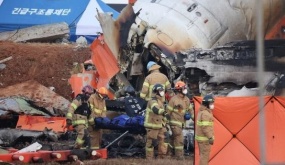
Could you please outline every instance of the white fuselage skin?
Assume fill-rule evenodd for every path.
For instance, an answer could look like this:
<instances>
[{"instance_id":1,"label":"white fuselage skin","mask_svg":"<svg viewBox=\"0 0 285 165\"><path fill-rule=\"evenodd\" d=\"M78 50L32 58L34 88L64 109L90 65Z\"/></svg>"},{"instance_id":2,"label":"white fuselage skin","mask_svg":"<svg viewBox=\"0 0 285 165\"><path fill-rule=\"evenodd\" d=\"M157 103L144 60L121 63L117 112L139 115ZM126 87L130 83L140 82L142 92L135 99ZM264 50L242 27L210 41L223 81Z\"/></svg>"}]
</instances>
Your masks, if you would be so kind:
<instances>
[{"instance_id":1,"label":"white fuselage skin","mask_svg":"<svg viewBox=\"0 0 285 165\"><path fill-rule=\"evenodd\" d=\"M171 54L184 49L197 48L207 49L233 41L240 40L246 40L255 39L256 31L256 20L255 13L256 9L254 0L196 0L138 0L133 7L135 12L141 9L139 18L147 22L148 26L151 27L147 32L145 39L146 46L151 43L154 43L162 49L164 53ZM285 6L285 0L260 0L264 5L264 25L265 33L274 26L274 24L284 16Z\"/></svg>"}]
</instances>

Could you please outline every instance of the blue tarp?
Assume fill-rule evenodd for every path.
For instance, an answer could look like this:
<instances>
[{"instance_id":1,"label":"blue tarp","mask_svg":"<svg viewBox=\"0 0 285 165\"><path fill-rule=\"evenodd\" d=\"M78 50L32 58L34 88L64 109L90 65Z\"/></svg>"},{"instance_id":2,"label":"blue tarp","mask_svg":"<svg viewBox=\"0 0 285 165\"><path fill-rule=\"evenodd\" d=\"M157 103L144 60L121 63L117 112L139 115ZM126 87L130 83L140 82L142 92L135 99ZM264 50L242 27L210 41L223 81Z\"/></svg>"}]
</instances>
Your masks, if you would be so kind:
<instances>
[{"instance_id":1,"label":"blue tarp","mask_svg":"<svg viewBox=\"0 0 285 165\"><path fill-rule=\"evenodd\" d=\"M40 25L54 23L65 22L69 25L70 31L71 40L75 40L77 37L76 31L78 31L77 24L80 20L83 14L85 15L85 19L90 18L91 23L86 21L81 22L80 27L83 28L96 29L100 29L100 25L95 18L96 14L96 7L101 12L112 12L115 19L119 13L100 0L3 0L3 3L0 2L0 32L11 31L19 29L36 25ZM80 36L84 35L93 36L97 36L96 32L86 34L81 30ZM87 23L86 27L83 26ZM85 10L89 8L89 11ZM89 39L92 40L92 37Z\"/></svg>"}]
</instances>

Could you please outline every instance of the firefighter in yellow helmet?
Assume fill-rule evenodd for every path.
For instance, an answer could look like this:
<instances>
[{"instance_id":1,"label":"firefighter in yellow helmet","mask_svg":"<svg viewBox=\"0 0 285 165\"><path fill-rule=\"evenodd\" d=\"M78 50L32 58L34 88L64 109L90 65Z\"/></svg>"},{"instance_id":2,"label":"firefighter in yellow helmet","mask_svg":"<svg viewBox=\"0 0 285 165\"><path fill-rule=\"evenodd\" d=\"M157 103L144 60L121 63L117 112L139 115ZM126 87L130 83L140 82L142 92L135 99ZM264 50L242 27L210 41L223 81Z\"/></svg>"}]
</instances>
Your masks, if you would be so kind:
<instances>
[{"instance_id":1,"label":"firefighter in yellow helmet","mask_svg":"<svg viewBox=\"0 0 285 165\"><path fill-rule=\"evenodd\" d=\"M152 61L149 61L147 65L148 72L150 72L150 74L145 78L142 89L140 95L140 97L146 100L147 101L149 101L151 98L153 86L156 84L162 84L165 90L171 89L171 85L168 78L162 73L159 70L159 69L161 66L156 63ZM165 96L163 96L163 101L165 100Z\"/></svg>"},{"instance_id":2,"label":"firefighter in yellow helmet","mask_svg":"<svg viewBox=\"0 0 285 165\"><path fill-rule=\"evenodd\" d=\"M182 130L185 124L185 121L190 119L191 115L189 114L193 114L193 108L190 102L190 99L185 95L188 93L186 84L182 81L178 81L175 85L175 89L176 95L171 98L168 104L167 108L167 112L170 116L170 120L169 123L172 133L172 137L173 145L175 153L175 157L178 159L184 159L184 142Z\"/></svg>"},{"instance_id":3,"label":"firefighter in yellow helmet","mask_svg":"<svg viewBox=\"0 0 285 165\"><path fill-rule=\"evenodd\" d=\"M102 117L106 117L106 106L105 99L108 98L108 90L104 87L99 87L94 94L90 96L90 105L92 110L91 117L92 115L92 119L89 120L90 126L88 129L90 130L90 134L92 139L91 144L91 149L99 149L100 147L101 140L102 136L102 130L94 127L95 121L94 123L95 118Z\"/></svg>"},{"instance_id":4,"label":"firefighter in yellow helmet","mask_svg":"<svg viewBox=\"0 0 285 165\"><path fill-rule=\"evenodd\" d=\"M144 126L146 129L147 133L146 148L145 146L146 152L146 159L150 159L154 158L154 147L158 145L158 157L162 158L166 155L167 149L164 142L166 129L163 125L163 119L166 114L164 107L164 105L162 99L164 97L165 91L164 87L160 84L156 84L153 86L152 95L153 97L148 101L145 116Z\"/></svg>"},{"instance_id":5,"label":"firefighter in yellow helmet","mask_svg":"<svg viewBox=\"0 0 285 165\"><path fill-rule=\"evenodd\" d=\"M75 129L78 134L77 137L74 148L79 149L85 144L87 148L90 148L90 141L91 141L89 133L87 129L88 125L88 120L91 119L91 109L90 105L88 101L90 99L90 95L94 92L94 89L89 85L85 86L84 86L82 90L82 94L78 94L72 102L69 107L68 112L66 116L67 120L67 126L68 126L72 125Z\"/></svg>"},{"instance_id":6,"label":"firefighter in yellow helmet","mask_svg":"<svg viewBox=\"0 0 285 165\"><path fill-rule=\"evenodd\" d=\"M202 104L199 110L196 121L196 132L195 139L198 143L200 155L200 161L199 165L208 165L209 157L211 149L211 145L213 145L214 141L214 132L213 119L213 115L212 111L214 108L214 99L212 95L207 95L202 99Z\"/></svg>"}]
</instances>

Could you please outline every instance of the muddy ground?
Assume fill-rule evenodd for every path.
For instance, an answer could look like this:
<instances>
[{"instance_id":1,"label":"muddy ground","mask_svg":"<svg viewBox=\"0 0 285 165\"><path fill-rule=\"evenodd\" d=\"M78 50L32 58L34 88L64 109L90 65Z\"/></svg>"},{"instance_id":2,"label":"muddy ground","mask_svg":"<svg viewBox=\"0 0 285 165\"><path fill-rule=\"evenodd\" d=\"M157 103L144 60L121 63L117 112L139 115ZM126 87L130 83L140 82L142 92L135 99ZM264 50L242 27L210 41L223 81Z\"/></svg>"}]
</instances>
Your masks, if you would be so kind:
<instances>
[{"instance_id":1,"label":"muddy ground","mask_svg":"<svg viewBox=\"0 0 285 165\"><path fill-rule=\"evenodd\" d=\"M73 65L73 62L83 62L91 57L91 52L89 47L85 48L76 48L76 45L69 44L65 44L33 43L20 43L6 42L0 41L0 60L4 59L11 56L13 59L3 63L7 66L2 70L0 70L0 88L4 88L8 86L23 82L30 80L35 80L41 84L47 87L55 86L56 93L70 100L71 88L68 84L68 79L70 76L70 71Z\"/></svg>"}]
</instances>

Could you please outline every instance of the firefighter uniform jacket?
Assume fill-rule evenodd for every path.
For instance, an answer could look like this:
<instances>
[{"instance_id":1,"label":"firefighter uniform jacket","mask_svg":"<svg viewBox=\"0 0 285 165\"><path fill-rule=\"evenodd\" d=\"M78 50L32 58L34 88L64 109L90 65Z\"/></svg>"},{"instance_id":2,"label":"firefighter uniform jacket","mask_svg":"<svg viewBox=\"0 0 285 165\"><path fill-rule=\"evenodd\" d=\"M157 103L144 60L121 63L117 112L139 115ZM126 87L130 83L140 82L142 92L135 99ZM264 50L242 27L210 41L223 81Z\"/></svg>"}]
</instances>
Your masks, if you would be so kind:
<instances>
[{"instance_id":1,"label":"firefighter uniform jacket","mask_svg":"<svg viewBox=\"0 0 285 165\"><path fill-rule=\"evenodd\" d=\"M88 124L88 120L91 116L91 108L89 103L88 102L88 101L83 94L78 94L75 99L71 103L67 113L66 118L72 120L72 125L74 126L81 125L81 124L86 126L87 128Z\"/></svg>"},{"instance_id":2,"label":"firefighter uniform jacket","mask_svg":"<svg viewBox=\"0 0 285 165\"><path fill-rule=\"evenodd\" d=\"M186 96L183 97L178 94L174 96L170 99L170 100L167 107L167 111L170 116L170 119L169 124L174 126L178 126L181 128L184 126L185 122L184 116L187 111L191 113L193 108L192 107L192 106L188 97Z\"/></svg>"},{"instance_id":3,"label":"firefighter uniform jacket","mask_svg":"<svg viewBox=\"0 0 285 165\"><path fill-rule=\"evenodd\" d=\"M167 77L158 70L153 70L145 79L143 85L140 95L140 97L146 100L147 101L149 101L151 98L153 86L158 83L164 86L165 89L170 89L171 87L171 85Z\"/></svg>"},{"instance_id":4,"label":"firefighter uniform jacket","mask_svg":"<svg viewBox=\"0 0 285 165\"><path fill-rule=\"evenodd\" d=\"M201 106L197 116L196 125L196 129L195 134L196 132L195 139L199 142L207 141L211 138L214 139L214 137L213 116L212 111L206 107L202 105Z\"/></svg>"},{"instance_id":5,"label":"firefighter uniform jacket","mask_svg":"<svg viewBox=\"0 0 285 165\"><path fill-rule=\"evenodd\" d=\"M148 102L145 115L144 127L146 128L153 129L161 129L163 126L163 113L165 112L163 103L160 99L154 98L153 98L149 101Z\"/></svg>"},{"instance_id":6,"label":"firefighter uniform jacket","mask_svg":"<svg viewBox=\"0 0 285 165\"><path fill-rule=\"evenodd\" d=\"M98 95L98 94L94 93L96 94L92 94L89 99L92 112L91 113L91 117L92 117L89 121L89 122L92 126L94 123L94 118L101 117L106 117L106 105L105 100L101 99Z\"/></svg>"}]
</instances>

